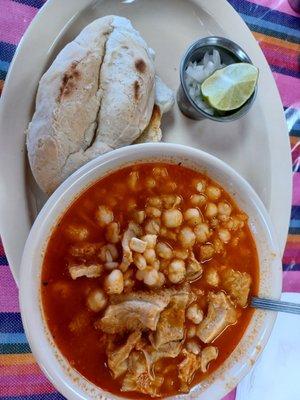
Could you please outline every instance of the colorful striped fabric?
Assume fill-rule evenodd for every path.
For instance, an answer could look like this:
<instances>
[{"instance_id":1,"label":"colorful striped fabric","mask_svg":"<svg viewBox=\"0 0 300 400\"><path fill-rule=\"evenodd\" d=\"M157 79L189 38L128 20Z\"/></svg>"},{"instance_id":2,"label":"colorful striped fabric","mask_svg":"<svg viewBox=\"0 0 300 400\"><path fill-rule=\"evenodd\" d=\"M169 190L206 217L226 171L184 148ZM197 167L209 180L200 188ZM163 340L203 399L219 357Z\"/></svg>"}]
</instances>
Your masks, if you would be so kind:
<instances>
[{"instance_id":1,"label":"colorful striped fabric","mask_svg":"<svg viewBox=\"0 0 300 400\"><path fill-rule=\"evenodd\" d=\"M299 66L300 52L300 17L289 6L287 0L229 0L230 4L235 8L253 32L263 51L271 67L280 92L289 129L293 162L294 182L293 200L289 234L283 260L283 268L284 272L283 285L284 291L300 292L300 70ZM23 330L19 310L17 289L10 272L3 248L0 243L0 400L58 400L64 398L53 387L37 366L32 355ZM37 11L44 4L44 0L0 0L0 94L11 61L17 46L24 32ZM236 399L234 391L225 398L231 400Z\"/></svg>"}]
</instances>

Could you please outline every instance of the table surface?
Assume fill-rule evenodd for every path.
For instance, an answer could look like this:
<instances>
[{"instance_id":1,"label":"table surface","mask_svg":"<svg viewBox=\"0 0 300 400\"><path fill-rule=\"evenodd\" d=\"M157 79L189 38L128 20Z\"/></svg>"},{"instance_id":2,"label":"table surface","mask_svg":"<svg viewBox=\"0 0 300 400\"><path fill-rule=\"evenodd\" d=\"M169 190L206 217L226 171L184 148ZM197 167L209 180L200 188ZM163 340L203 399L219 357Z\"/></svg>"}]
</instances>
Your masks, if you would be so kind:
<instances>
[{"instance_id":1,"label":"table surface","mask_svg":"<svg viewBox=\"0 0 300 400\"><path fill-rule=\"evenodd\" d=\"M283 292L300 292L300 65L300 15L295 13L290 7L287 0L229 0L230 4L234 7L247 24L261 47L270 65L280 93L289 130L293 165L293 196L289 234L282 262L283 272ZM3 247L0 241L0 400L38 400L42 399L56 400L64 398L55 389L40 370L32 355L23 330L19 309L17 288L12 277ZM44 5L44 0L0 0L0 93L1 93L9 66L17 46L29 24L37 12ZM224 400L235 400L235 391L232 391Z\"/></svg>"}]
</instances>

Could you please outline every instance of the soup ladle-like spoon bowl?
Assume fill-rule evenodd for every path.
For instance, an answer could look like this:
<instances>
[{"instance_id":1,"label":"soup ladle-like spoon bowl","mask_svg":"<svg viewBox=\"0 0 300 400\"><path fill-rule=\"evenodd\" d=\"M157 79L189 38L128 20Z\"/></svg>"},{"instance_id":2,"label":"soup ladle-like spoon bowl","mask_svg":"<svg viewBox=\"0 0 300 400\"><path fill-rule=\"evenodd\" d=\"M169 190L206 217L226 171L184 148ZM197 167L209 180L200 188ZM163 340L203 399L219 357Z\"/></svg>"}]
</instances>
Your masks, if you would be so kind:
<instances>
[{"instance_id":1,"label":"soup ladle-like spoon bowl","mask_svg":"<svg viewBox=\"0 0 300 400\"><path fill-rule=\"evenodd\" d=\"M290 313L295 314L299 314L300 316L300 304L290 302L286 302L278 300L274 300L256 297L252 297L251 300L251 304L250 302L251 307L261 309L280 312Z\"/></svg>"}]
</instances>

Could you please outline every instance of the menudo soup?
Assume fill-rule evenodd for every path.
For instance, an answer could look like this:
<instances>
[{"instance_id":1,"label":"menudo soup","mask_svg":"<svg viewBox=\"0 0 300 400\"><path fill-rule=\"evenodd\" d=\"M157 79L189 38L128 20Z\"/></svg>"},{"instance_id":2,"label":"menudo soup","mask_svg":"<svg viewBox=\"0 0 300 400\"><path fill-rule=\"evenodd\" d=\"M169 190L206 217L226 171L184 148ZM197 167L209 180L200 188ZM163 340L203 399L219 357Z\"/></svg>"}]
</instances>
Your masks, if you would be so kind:
<instances>
[{"instance_id":1,"label":"menudo soup","mask_svg":"<svg viewBox=\"0 0 300 400\"><path fill-rule=\"evenodd\" d=\"M57 346L73 367L89 380L102 388L118 395L133 398L163 397L186 392L220 366L238 344L250 320L252 312L248 305L249 296L257 294L258 282L258 260L255 245L247 223L247 217L220 186L206 176L178 165L150 163L124 168L100 180L87 190L72 204L51 235L46 251L42 273L42 299L45 318Z\"/></svg>"}]
</instances>

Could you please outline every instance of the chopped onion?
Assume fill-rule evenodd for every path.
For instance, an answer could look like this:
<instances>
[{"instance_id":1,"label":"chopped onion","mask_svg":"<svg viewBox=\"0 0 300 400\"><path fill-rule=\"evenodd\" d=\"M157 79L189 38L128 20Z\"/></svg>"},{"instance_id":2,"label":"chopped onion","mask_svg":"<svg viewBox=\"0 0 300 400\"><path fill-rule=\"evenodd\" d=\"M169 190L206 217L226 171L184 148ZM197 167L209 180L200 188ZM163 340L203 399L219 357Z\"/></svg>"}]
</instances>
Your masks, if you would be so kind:
<instances>
[{"instance_id":1,"label":"chopped onion","mask_svg":"<svg viewBox=\"0 0 300 400\"><path fill-rule=\"evenodd\" d=\"M199 62L189 62L185 72L185 80L187 87L189 95L193 100L197 106L210 115L214 115L214 109L208 105L202 97L201 92L201 85L203 81L211 75L217 70L226 66L226 65L221 63L221 59L220 54L218 50L214 49L211 55L208 51L207 51Z\"/></svg>"}]
</instances>

